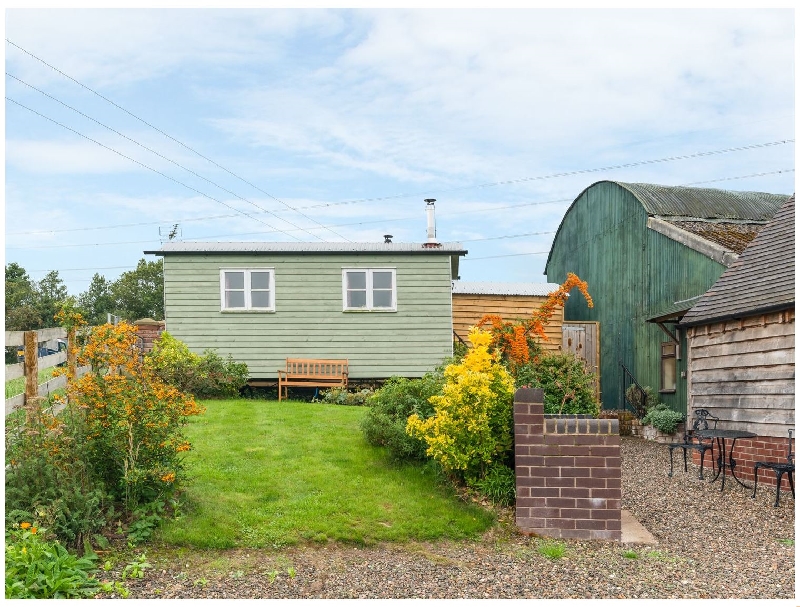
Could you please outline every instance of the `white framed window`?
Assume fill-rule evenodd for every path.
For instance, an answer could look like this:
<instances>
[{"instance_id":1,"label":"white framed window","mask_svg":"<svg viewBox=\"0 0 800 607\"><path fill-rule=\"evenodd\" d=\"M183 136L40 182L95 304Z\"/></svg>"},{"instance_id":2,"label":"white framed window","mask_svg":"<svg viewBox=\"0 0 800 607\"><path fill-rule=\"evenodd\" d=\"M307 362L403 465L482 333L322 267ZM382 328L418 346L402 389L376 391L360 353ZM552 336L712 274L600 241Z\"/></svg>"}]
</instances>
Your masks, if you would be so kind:
<instances>
[{"instance_id":1,"label":"white framed window","mask_svg":"<svg viewBox=\"0 0 800 607\"><path fill-rule=\"evenodd\" d=\"M274 268L231 268L220 270L220 281L221 311L248 311L275 312L274 285Z\"/></svg>"},{"instance_id":2,"label":"white framed window","mask_svg":"<svg viewBox=\"0 0 800 607\"><path fill-rule=\"evenodd\" d=\"M396 311L396 271L392 268L343 268L342 272L343 296L343 311Z\"/></svg>"}]
</instances>

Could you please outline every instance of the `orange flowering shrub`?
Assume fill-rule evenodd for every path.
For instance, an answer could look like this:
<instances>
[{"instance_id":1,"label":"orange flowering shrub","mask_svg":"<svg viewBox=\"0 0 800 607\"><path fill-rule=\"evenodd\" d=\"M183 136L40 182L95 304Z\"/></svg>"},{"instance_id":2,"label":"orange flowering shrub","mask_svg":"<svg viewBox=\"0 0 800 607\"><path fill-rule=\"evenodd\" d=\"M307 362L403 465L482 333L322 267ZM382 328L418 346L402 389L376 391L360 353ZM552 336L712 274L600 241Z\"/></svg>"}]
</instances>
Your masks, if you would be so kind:
<instances>
[{"instance_id":1,"label":"orange flowering shrub","mask_svg":"<svg viewBox=\"0 0 800 607\"><path fill-rule=\"evenodd\" d=\"M192 397L167 384L153 373L143 362L141 353L136 346L137 336L135 327L124 322L117 325L106 324L93 329L77 357L77 367L89 366L91 371L80 377L68 377L67 396L70 410L81 412L85 426L85 437L93 468L109 491L129 509L171 491L181 472L182 454L191 448L181 430L189 416L198 415L204 411Z\"/></svg>"},{"instance_id":2,"label":"orange flowering shrub","mask_svg":"<svg viewBox=\"0 0 800 607\"><path fill-rule=\"evenodd\" d=\"M540 351L537 340L548 341L545 329L556 310L564 305L570 292L576 288L583 294L589 308L593 307L593 301L588 291L588 284L573 273L568 273L567 278L556 291L550 293L540 308L533 312L530 318L514 322L503 320L499 315L485 315L477 324L478 328L489 324L492 337L491 347L500 352L501 359L510 365L512 372L530 362L535 362Z\"/></svg>"}]
</instances>

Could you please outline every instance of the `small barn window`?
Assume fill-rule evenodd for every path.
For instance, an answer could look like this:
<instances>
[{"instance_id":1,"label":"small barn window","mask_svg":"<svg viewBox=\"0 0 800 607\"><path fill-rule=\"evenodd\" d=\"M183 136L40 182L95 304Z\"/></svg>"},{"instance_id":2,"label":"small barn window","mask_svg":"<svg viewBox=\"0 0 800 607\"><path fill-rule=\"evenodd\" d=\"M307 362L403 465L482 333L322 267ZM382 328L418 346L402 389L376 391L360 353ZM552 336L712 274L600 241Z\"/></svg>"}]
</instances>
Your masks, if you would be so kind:
<instances>
[{"instance_id":1,"label":"small barn window","mask_svg":"<svg viewBox=\"0 0 800 607\"><path fill-rule=\"evenodd\" d=\"M396 275L394 269L343 269L343 311L396 311Z\"/></svg>"},{"instance_id":2,"label":"small barn window","mask_svg":"<svg viewBox=\"0 0 800 607\"><path fill-rule=\"evenodd\" d=\"M674 341L661 343L661 383L660 392L665 393L676 392L678 345Z\"/></svg>"},{"instance_id":3,"label":"small barn window","mask_svg":"<svg viewBox=\"0 0 800 607\"><path fill-rule=\"evenodd\" d=\"M221 304L221 311L252 311L271 312L275 311L274 292L274 270L270 268L259 268L257 269L221 269L220 274Z\"/></svg>"}]
</instances>

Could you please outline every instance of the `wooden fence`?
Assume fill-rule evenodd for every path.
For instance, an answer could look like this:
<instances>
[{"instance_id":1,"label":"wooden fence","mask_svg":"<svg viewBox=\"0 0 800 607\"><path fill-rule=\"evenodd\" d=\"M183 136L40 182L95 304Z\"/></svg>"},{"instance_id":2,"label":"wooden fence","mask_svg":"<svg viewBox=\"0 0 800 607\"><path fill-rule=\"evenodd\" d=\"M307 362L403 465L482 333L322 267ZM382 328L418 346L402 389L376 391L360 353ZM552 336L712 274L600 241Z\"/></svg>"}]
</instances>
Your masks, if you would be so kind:
<instances>
[{"instance_id":1,"label":"wooden fence","mask_svg":"<svg viewBox=\"0 0 800 607\"><path fill-rule=\"evenodd\" d=\"M70 351L72 342L75 338L73 331L69 336L65 328L49 328L36 331L5 331L5 347L24 347L24 362L5 365L5 381L25 377L25 392L5 400L5 416L24 405L29 398L48 396L54 391L66 386L66 376L60 376L38 385L39 370L53 368L65 361L77 377L89 371L89 367L76 368L76 361ZM39 357L39 344L58 339L67 339L67 349L48 356Z\"/></svg>"}]
</instances>

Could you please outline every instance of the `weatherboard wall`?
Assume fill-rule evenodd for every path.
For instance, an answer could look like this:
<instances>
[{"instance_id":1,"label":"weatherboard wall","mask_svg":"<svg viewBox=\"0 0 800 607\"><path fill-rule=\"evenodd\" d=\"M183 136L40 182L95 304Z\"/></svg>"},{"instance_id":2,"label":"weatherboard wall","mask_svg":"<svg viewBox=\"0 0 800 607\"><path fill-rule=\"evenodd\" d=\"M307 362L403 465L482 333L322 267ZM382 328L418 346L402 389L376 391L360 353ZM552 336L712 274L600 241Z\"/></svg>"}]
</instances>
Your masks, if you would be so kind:
<instances>
[{"instance_id":1,"label":"weatherboard wall","mask_svg":"<svg viewBox=\"0 0 800 607\"><path fill-rule=\"evenodd\" d=\"M432 369L452 354L451 263L450 255L325 254L321 255L184 254L176 255L165 254L164 261L166 325L168 332L186 343L193 352L214 348L222 356L231 355L235 360L247 363L252 378L275 378L277 369L284 368L286 357L348 359L351 379L384 378L394 375L417 377ZM275 268L275 312L220 312L220 268ZM396 270L397 312L343 312L342 268L392 268Z\"/></svg>"},{"instance_id":2,"label":"weatherboard wall","mask_svg":"<svg viewBox=\"0 0 800 607\"><path fill-rule=\"evenodd\" d=\"M453 329L459 337L468 342L469 327L475 326L485 315L498 315L507 321L530 318L533 313L547 300L547 296L507 295L493 295L483 294L453 293ZM544 349L552 351L560 351L562 339L563 309L557 308L544 330L548 339L540 341Z\"/></svg>"},{"instance_id":3,"label":"weatherboard wall","mask_svg":"<svg viewBox=\"0 0 800 607\"><path fill-rule=\"evenodd\" d=\"M565 216L553 243L546 270L548 282L562 282L570 271L586 281L595 306L589 309L582 296L575 291L565 306L564 320L599 321L601 326L600 367L603 407L609 409L622 407L622 373L620 362L624 362L642 386L651 386L660 399L677 411L686 412L686 338L680 333L681 356L677 364L677 388L675 392L658 394L660 385L660 344L670 339L657 325L646 321L677 302L701 295L719 278L725 267L704 255L647 227L647 213L641 203L626 189L612 182L600 182L587 189L578 197Z\"/></svg>"}]
</instances>

